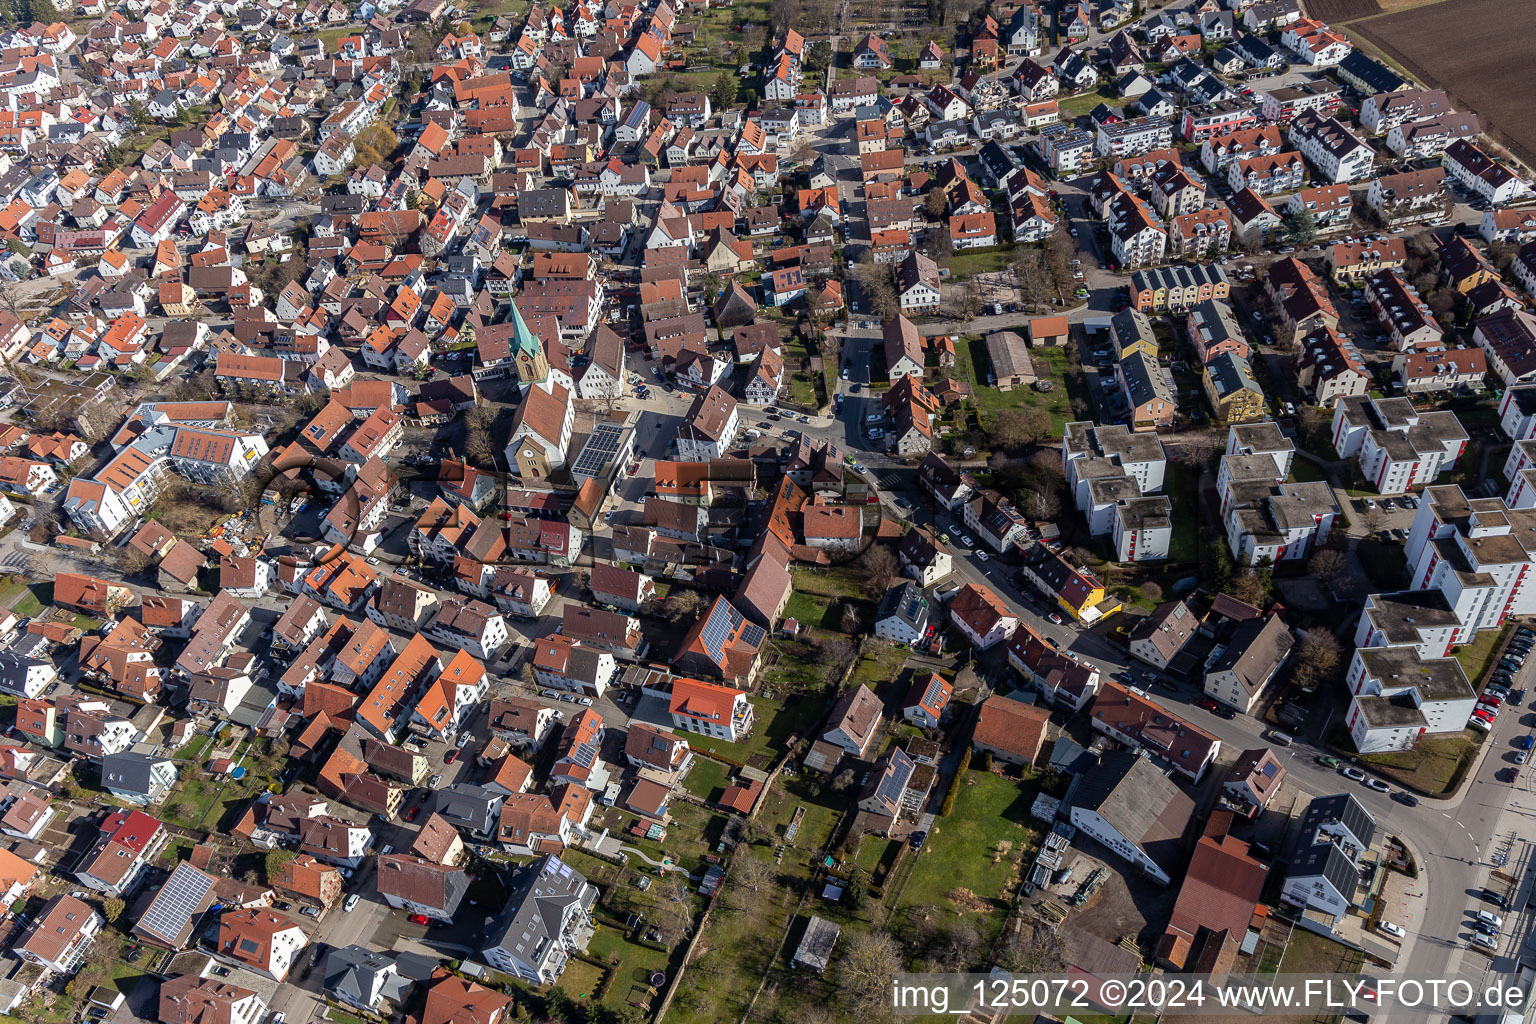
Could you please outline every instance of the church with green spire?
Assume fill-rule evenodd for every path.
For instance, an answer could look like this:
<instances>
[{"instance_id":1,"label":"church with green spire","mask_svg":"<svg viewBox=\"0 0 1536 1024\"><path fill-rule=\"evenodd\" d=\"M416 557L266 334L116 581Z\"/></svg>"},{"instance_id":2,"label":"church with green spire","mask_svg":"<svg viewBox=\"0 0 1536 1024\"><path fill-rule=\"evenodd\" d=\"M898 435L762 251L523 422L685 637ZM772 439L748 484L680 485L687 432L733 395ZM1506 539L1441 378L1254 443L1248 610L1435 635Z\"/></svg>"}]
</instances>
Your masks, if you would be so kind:
<instances>
[{"instance_id":1,"label":"church with green spire","mask_svg":"<svg viewBox=\"0 0 1536 1024\"><path fill-rule=\"evenodd\" d=\"M541 341L527 326L521 315L517 302L513 301L511 305L514 330L513 356L519 381L525 387L545 384L549 378L549 364Z\"/></svg>"}]
</instances>

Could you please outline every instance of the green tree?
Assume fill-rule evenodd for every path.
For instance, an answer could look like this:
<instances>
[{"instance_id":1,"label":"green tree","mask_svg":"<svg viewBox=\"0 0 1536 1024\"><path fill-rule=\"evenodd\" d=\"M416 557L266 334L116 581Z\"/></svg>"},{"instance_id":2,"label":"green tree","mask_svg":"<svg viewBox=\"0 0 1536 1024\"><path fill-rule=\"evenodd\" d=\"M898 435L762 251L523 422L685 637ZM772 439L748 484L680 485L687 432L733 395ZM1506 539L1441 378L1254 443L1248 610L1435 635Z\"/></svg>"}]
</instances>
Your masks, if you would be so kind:
<instances>
[{"instance_id":1,"label":"green tree","mask_svg":"<svg viewBox=\"0 0 1536 1024\"><path fill-rule=\"evenodd\" d=\"M738 93L738 77L723 69L716 78L710 90L710 95L716 109L723 110L729 109L736 101Z\"/></svg>"},{"instance_id":2,"label":"green tree","mask_svg":"<svg viewBox=\"0 0 1536 1024\"><path fill-rule=\"evenodd\" d=\"M844 897L847 904L852 910L860 910L868 903L869 895L869 883L868 872L861 868L855 867L852 872L844 887Z\"/></svg>"},{"instance_id":3,"label":"green tree","mask_svg":"<svg viewBox=\"0 0 1536 1024\"><path fill-rule=\"evenodd\" d=\"M107 898L102 905L102 914L109 923L116 923L121 916L125 909L125 902L119 898Z\"/></svg>"},{"instance_id":4,"label":"green tree","mask_svg":"<svg viewBox=\"0 0 1536 1024\"><path fill-rule=\"evenodd\" d=\"M1297 213L1285 218L1285 231L1289 240L1296 245L1309 245L1317 236L1317 227L1315 218L1311 211L1303 209Z\"/></svg>"}]
</instances>

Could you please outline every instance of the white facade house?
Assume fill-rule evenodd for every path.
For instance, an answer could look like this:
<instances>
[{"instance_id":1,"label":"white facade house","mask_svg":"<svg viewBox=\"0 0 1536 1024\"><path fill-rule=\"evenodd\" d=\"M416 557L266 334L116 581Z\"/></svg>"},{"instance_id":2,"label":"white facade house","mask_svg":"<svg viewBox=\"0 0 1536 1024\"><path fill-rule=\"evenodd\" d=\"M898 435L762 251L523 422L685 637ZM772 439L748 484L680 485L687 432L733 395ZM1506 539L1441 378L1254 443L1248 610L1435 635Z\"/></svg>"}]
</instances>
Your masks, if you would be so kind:
<instances>
[{"instance_id":1,"label":"white facade house","mask_svg":"<svg viewBox=\"0 0 1536 1024\"><path fill-rule=\"evenodd\" d=\"M1442 165L1446 173L1474 193L1494 205L1504 204L1529 193L1531 189L1530 183L1513 172L1505 165L1496 161L1467 139L1457 139L1449 144L1442 155Z\"/></svg>"}]
</instances>

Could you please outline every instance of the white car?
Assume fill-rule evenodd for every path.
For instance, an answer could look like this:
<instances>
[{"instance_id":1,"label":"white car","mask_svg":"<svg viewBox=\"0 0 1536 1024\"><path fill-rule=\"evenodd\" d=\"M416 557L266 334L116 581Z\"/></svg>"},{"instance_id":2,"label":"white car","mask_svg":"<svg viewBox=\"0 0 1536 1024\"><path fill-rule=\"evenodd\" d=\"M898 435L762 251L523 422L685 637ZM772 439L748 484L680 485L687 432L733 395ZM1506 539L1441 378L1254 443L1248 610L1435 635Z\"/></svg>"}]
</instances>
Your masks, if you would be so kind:
<instances>
[{"instance_id":1,"label":"white car","mask_svg":"<svg viewBox=\"0 0 1536 1024\"><path fill-rule=\"evenodd\" d=\"M1391 922L1385 921L1378 922L1378 928L1383 932L1397 939L1402 940L1406 938L1406 932L1401 926Z\"/></svg>"},{"instance_id":2,"label":"white car","mask_svg":"<svg viewBox=\"0 0 1536 1024\"><path fill-rule=\"evenodd\" d=\"M977 550L976 554L978 559L984 562L989 560L990 555L984 550Z\"/></svg>"},{"instance_id":3,"label":"white car","mask_svg":"<svg viewBox=\"0 0 1536 1024\"><path fill-rule=\"evenodd\" d=\"M356 907L360 900L360 895L356 893L352 893L344 902L344 911L350 912Z\"/></svg>"}]
</instances>

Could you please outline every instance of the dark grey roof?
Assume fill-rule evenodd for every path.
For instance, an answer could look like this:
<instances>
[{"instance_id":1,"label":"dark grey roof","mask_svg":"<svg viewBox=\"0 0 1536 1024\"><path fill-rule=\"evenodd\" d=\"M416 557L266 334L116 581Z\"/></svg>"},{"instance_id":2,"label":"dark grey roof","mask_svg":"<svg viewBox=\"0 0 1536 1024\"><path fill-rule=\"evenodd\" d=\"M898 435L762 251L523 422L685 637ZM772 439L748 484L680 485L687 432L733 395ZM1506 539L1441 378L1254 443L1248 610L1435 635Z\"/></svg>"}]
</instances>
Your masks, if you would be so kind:
<instances>
[{"instance_id":1,"label":"dark grey roof","mask_svg":"<svg viewBox=\"0 0 1536 1024\"><path fill-rule=\"evenodd\" d=\"M926 629L931 609L930 604L921 587L914 581L907 580L894 585L886 591L877 609L875 620L878 623L892 617L898 618L920 634Z\"/></svg>"},{"instance_id":2,"label":"dark grey roof","mask_svg":"<svg viewBox=\"0 0 1536 1024\"><path fill-rule=\"evenodd\" d=\"M491 834L495 831L504 797L477 785L458 783L443 790L438 813L452 825L483 834Z\"/></svg>"},{"instance_id":3,"label":"dark grey roof","mask_svg":"<svg viewBox=\"0 0 1536 1024\"><path fill-rule=\"evenodd\" d=\"M499 920L491 932L490 948L528 951L520 958L529 963L539 963L549 941L562 932L571 906L579 902L587 909L595 899L596 890L588 885L585 877L553 855L544 856L515 875L509 897Z\"/></svg>"},{"instance_id":4,"label":"dark grey roof","mask_svg":"<svg viewBox=\"0 0 1536 1024\"><path fill-rule=\"evenodd\" d=\"M1308 843L1293 852L1287 872L1288 877L1311 877L1320 875L1327 879L1336 890L1348 900L1354 893L1358 879L1358 870L1353 863L1336 845L1327 842L1319 843Z\"/></svg>"},{"instance_id":5,"label":"dark grey roof","mask_svg":"<svg viewBox=\"0 0 1536 1024\"><path fill-rule=\"evenodd\" d=\"M145 795L150 795L153 780L152 768L168 759L149 756L131 751L104 756L101 769L102 783L107 789Z\"/></svg>"},{"instance_id":6,"label":"dark grey roof","mask_svg":"<svg viewBox=\"0 0 1536 1024\"><path fill-rule=\"evenodd\" d=\"M412 954L392 954L375 951L356 944L329 949L324 965L325 990L354 1005L374 1005L375 996L398 1003L412 984L412 977L402 977L397 972L396 956L416 956Z\"/></svg>"},{"instance_id":7,"label":"dark grey roof","mask_svg":"<svg viewBox=\"0 0 1536 1024\"><path fill-rule=\"evenodd\" d=\"M1338 65L1339 73L1358 79L1369 87L1372 92L1394 92L1410 84L1399 74L1380 62L1368 56L1359 49L1353 49Z\"/></svg>"},{"instance_id":8,"label":"dark grey roof","mask_svg":"<svg viewBox=\"0 0 1536 1024\"><path fill-rule=\"evenodd\" d=\"M1376 826L1373 818L1354 795L1345 793L1315 798L1309 805L1303 817L1299 834L1309 839L1311 835L1319 826L1332 822L1338 822L1356 839L1363 848L1369 848L1373 840Z\"/></svg>"}]
</instances>

